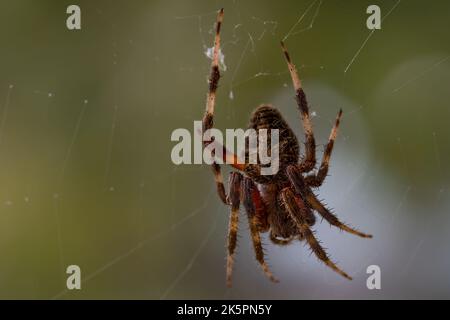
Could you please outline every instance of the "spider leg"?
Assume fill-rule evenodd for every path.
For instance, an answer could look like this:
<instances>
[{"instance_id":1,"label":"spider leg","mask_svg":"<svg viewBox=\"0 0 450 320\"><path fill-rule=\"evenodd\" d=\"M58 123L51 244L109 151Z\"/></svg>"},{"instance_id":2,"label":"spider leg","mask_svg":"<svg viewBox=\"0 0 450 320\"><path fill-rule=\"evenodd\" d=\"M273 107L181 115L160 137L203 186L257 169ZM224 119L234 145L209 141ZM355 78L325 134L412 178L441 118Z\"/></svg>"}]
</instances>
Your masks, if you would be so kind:
<instances>
[{"instance_id":1,"label":"spider leg","mask_svg":"<svg viewBox=\"0 0 450 320\"><path fill-rule=\"evenodd\" d=\"M219 12L217 17L215 37L210 76L209 81L209 91L207 96L206 111L203 124L205 130L212 128L213 124L213 117L215 105L216 97L216 92L220 78L219 63L220 48L220 44L221 40L220 35L221 26L223 21L224 12L222 8Z\"/></svg>"},{"instance_id":2,"label":"spider leg","mask_svg":"<svg viewBox=\"0 0 450 320\"><path fill-rule=\"evenodd\" d=\"M300 164L302 172L308 172L314 169L316 162L315 148L316 148L314 135L311 120L309 114L309 110L308 105L304 91L303 91L301 82L298 75L298 72L295 66L292 62L284 42L281 42L282 49L290 72L296 94L296 99L298 107L302 117L303 126L305 133L305 137L306 141L305 145L306 149L306 155Z\"/></svg>"},{"instance_id":3,"label":"spider leg","mask_svg":"<svg viewBox=\"0 0 450 320\"><path fill-rule=\"evenodd\" d=\"M342 110L340 110L337 116L336 121L331 131L328 143L324 151L322 162L317 174L308 175L305 179L307 186L317 187L321 186L327 175L328 174L329 164L335 140L336 138L339 126L342 115Z\"/></svg>"},{"instance_id":4,"label":"spider leg","mask_svg":"<svg viewBox=\"0 0 450 320\"><path fill-rule=\"evenodd\" d=\"M216 31L214 45L211 68L211 72L209 80L209 89L207 97L206 108L202 123L203 128L203 132L204 132L212 128L214 123L214 118L213 120L216 97L216 92L218 85L220 77L219 65L220 43L220 33L221 27L223 20L224 12L222 8L218 14L217 18L216 27ZM226 197L225 188L223 183L223 179L220 165L216 163L212 163L212 169L217 187L217 191L222 201L226 204ZM205 142L205 145L207 145L211 142Z\"/></svg>"},{"instance_id":5,"label":"spider leg","mask_svg":"<svg viewBox=\"0 0 450 320\"><path fill-rule=\"evenodd\" d=\"M248 218L251 236L256 257L256 259L261 266L264 272L269 279L274 282L279 282L273 275L264 259L264 253L261 240L260 233L258 229L258 218L256 214L255 206L253 200L254 199L253 195L255 190L257 190L254 184L250 178L244 176L242 183L243 198L243 202Z\"/></svg>"},{"instance_id":6,"label":"spider leg","mask_svg":"<svg viewBox=\"0 0 450 320\"><path fill-rule=\"evenodd\" d=\"M352 278L333 263L329 258L327 254L318 241L309 227L304 218L305 214L309 209L306 204L302 200L298 201L298 196L297 200L293 192L288 188L284 188L281 193L281 200L288 212L290 216L296 224L300 231L302 235L309 245L314 254L329 267L339 274L348 279L352 281Z\"/></svg>"},{"instance_id":7,"label":"spider leg","mask_svg":"<svg viewBox=\"0 0 450 320\"><path fill-rule=\"evenodd\" d=\"M287 169L287 173L288 177L296 192L302 196L313 209L317 211L320 215L332 225L333 225L344 231L357 235L364 238L372 238L372 235L365 234L355 229L351 228L345 224L339 221L339 219L334 215L323 205L319 201L309 187L307 187L303 178L299 170L296 166L291 165Z\"/></svg>"},{"instance_id":8,"label":"spider leg","mask_svg":"<svg viewBox=\"0 0 450 320\"><path fill-rule=\"evenodd\" d=\"M255 215L254 219L256 222L256 226L258 231L262 233L266 232L270 229L270 225L268 221L268 214L264 202L258 189L252 181L251 194L252 200L255 211Z\"/></svg>"},{"instance_id":9,"label":"spider leg","mask_svg":"<svg viewBox=\"0 0 450 320\"><path fill-rule=\"evenodd\" d=\"M229 223L228 234L228 242L227 246L228 250L226 272L226 276L227 286L231 288L231 283L234 260L234 256L237 243L237 237L239 217L239 212L241 193L241 185L242 175L236 172L230 173L229 184L229 196L228 201L231 206L231 211Z\"/></svg>"},{"instance_id":10,"label":"spider leg","mask_svg":"<svg viewBox=\"0 0 450 320\"><path fill-rule=\"evenodd\" d=\"M358 236L364 238L372 238L372 235L363 233L355 229L354 229L343 223L323 205L311 191L310 191L306 197L306 201L326 220L331 224L342 230L347 232Z\"/></svg>"}]
</instances>

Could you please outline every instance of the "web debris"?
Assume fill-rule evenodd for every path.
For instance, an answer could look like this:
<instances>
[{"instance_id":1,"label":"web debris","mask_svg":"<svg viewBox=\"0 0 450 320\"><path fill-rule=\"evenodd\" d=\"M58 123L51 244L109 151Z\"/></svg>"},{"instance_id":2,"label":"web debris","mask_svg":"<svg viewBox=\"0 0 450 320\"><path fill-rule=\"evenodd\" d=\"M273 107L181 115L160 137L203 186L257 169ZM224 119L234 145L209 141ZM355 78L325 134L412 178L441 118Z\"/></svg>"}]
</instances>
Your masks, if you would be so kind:
<instances>
[{"instance_id":1,"label":"web debris","mask_svg":"<svg viewBox=\"0 0 450 320\"><path fill-rule=\"evenodd\" d=\"M203 17L217 14L217 11L213 11L208 13L195 15L181 16L177 16L174 18L178 20L193 19L197 19L198 21L198 30L200 35L203 48L206 50L207 47L206 42L203 35L203 29L202 25L203 21Z\"/></svg>"},{"instance_id":2,"label":"web debris","mask_svg":"<svg viewBox=\"0 0 450 320\"><path fill-rule=\"evenodd\" d=\"M230 100L234 100L234 92L233 90L235 86L233 84L237 75L239 69L247 51L250 43L254 43L253 40L252 36L249 34L248 33L249 38L238 61L238 63L233 73L230 84L229 92L229 96Z\"/></svg>"},{"instance_id":3,"label":"web debris","mask_svg":"<svg viewBox=\"0 0 450 320\"><path fill-rule=\"evenodd\" d=\"M219 53L219 66L222 71L226 71L227 69L227 67L225 63L225 56L220 48ZM205 55L211 60L213 59L214 47L206 48Z\"/></svg>"},{"instance_id":4,"label":"web debris","mask_svg":"<svg viewBox=\"0 0 450 320\"><path fill-rule=\"evenodd\" d=\"M278 28L278 23L277 21L269 20L263 20L255 16L250 17L254 20L259 22L263 24L263 26L270 25L272 25L271 29L270 27L270 32L272 36L275 36L277 28ZM265 27L261 34L260 35L257 39L259 41L261 41L264 37L266 34L268 30L269 29Z\"/></svg>"},{"instance_id":5,"label":"web debris","mask_svg":"<svg viewBox=\"0 0 450 320\"><path fill-rule=\"evenodd\" d=\"M305 28L301 30L294 32L291 34L292 36L304 32L313 28L315 21L319 13L322 3L323 3L322 0L320 0L319 4L318 5L311 21L309 25Z\"/></svg>"}]
</instances>

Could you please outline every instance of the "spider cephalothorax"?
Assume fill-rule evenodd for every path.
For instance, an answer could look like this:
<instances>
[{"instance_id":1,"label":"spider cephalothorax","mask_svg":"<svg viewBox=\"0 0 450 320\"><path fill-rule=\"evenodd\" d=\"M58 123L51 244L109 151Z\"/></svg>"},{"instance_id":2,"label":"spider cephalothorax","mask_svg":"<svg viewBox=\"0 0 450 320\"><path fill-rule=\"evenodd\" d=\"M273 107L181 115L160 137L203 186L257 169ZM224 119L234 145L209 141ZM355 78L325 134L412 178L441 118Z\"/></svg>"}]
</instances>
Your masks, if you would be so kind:
<instances>
[{"instance_id":1,"label":"spider cephalothorax","mask_svg":"<svg viewBox=\"0 0 450 320\"><path fill-rule=\"evenodd\" d=\"M360 232L339 221L337 217L318 200L311 188L321 186L327 175L330 158L343 111L339 111L319 168L316 173L309 173L316 168L315 141L306 98L296 69L290 58L284 43L281 43L283 51L292 79L296 95L296 99L305 133L305 156L299 156L300 148L296 136L277 109L269 105L261 105L253 113L250 119L249 129L279 129L279 171L273 175L260 175L260 164L240 164L236 162L231 165L239 171L230 173L228 196L226 192L219 164L213 163L212 167L219 196L223 202L231 207L230 222L228 236L227 285L230 286L236 245L240 204L243 204L248 218L252 240L257 260L265 273L273 281L277 281L265 262L260 233L268 232L272 242L279 245L287 245L293 240L305 240L315 255L328 266L346 278L352 279L333 263L319 243L311 230L315 222L314 210L329 223L342 230L366 238L373 237ZM203 120L203 130L212 129L216 94L220 77L219 64L220 42L220 31L223 18L223 8L218 15L206 110ZM233 154L230 159L237 159Z\"/></svg>"}]
</instances>

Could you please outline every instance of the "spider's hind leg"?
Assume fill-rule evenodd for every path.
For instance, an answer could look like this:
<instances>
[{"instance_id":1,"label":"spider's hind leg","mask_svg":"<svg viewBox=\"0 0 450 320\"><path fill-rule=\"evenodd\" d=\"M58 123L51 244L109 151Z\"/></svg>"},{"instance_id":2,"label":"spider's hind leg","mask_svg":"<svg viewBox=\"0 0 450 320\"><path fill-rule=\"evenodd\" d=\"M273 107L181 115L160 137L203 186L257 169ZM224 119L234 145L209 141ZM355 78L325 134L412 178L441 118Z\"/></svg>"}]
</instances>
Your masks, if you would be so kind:
<instances>
[{"instance_id":1,"label":"spider's hind leg","mask_svg":"<svg viewBox=\"0 0 450 320\"><path fill-rule=\"evenodd\" d=\"M284 188L281 193L281 200L286 208L289 214L292 219L296 224L301 234L308 243L311 249L315 255L329 267L347 279L352 280L352 278L333 263L329 258L327 254L318 241L309 227L304 217L305 217L308 210L310 210L300 197L295 197L294 193L288 188Z\"/></svg>"},{"instance_id":2,"label":"spider's hind leg","mask_svg":"<svg viewBox=\"0 0 450 320\"><path fill-rule=\"evenodd\" d=\"M342 230L347 232L358 236L364 238L372 238L372 235L363 233L355 229L350 227L342 222L328 209L320 202L314 194L310 191L307 196L306 200L311 206L314 209L326 220L332 225Z\"/></svg>"},{"instance_id":3,"label":"spider's hind leg","mask_svg":"<svg viewBox=\"0 0 450 320\"><path fill-rule=\"evenodd\" d=\"M229 219L228 237L227 250L228 250L226 270L226 276L227 286L231 288L231 283L233 267L234 263L234 256L237 243L237 237L239 218L239 212L241 193L241 185L242 175L236 172L230 173L229 184L229 195L227 201L231 206L230 221Z\"/></svg>"},{"instance_id":4,"label":"spider's hind leg","mask_svg":"<svg viewBox=\"0 0 450 320\"><path fill-rule=\"evenodd\" d=\"M372 238L372 235L365 234L357 230L350 227L343 223L334 215L319 201L311 190L306 184L304 179L299 170L296 166L289 166L287 169L287 175L297 194L301 195L303 199L307 202L307 204L315 210L326 220L332 225L333 225L344 231L357 235L364 238Z\"/></svg>"},{"instance_id":5,"label":"spider's hind leg","mask_svg":"<svg viewBox=\"0 0 450 320\"><path fill-rule=\"evenodd\" d=\"M258 218L256 214L256 210L252 195L254 192L258 192L255 185L251 179L247 177L244 177L242 182L243 202L248 218L251 236L256 257L256 259L260 265L266 275L270 280L274 282L279 282L273 275L264 259L264 251L262 245L261 237L258 228Z\"/></svg>"}]
</instances>

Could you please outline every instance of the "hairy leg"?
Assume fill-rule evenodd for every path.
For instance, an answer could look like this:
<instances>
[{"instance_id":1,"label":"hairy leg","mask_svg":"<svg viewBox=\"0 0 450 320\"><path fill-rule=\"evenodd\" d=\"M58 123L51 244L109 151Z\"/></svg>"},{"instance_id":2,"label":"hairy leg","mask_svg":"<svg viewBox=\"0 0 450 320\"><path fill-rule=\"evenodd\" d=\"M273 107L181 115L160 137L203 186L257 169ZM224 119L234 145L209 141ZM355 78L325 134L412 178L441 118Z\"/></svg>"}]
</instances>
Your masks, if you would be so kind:
<instances>
[{"instance_id":1,"label":"hairy leg","mask_svg":"<svg viewBox=\"0 0 450 320\"><path fill-rule=\"evenodd\" d=\"M355 235L359 236L363 238L372 238L372 235L363 233L355 229L354 229L343 223L323 205L311 191L309 191L306 200L311 206L314 209L326 220L332 225L342 230Z\"/></svg>"},{"instance_id":2,"label":"hairy leg","mask_svg":"<svg viewBox=\"0 0 450 320\"><path fill-rule=\"evenodd\" d=\"M306 222L305 218L307 215L307 211L310 210L303 201L299 201L296 198L294 193L288 188L284 188L281 193L281 200L288 212L290 216L296 224L300 231L302 235L309 245L314 254L329 267L347 279L352 280L352 278L346 273L336 266L336 264L331 261L328 256L324 249L323 249Z\"/></svg>"},{"instance_id":3,"label":"hairy leg","mask_svg":"<svg viewBox=\"0 0 450 320\"><path fill-rule=\"evenodd\" d=\"M279 282L273 275L264 259L264 253L263 249L260 235L257 224L258 220L254 203L254 198L253 193L257 190L251 179L244 177L242 182L243 202L248 218L251 236L256 257L256 259L261 266L264 272L269 279L274 282Z\"/></svg>"},{"instance_id":4,"label":"hairy leg","mask_svg":"<svg viewBox=\"0 0 450 320\"><path fill-rule=\"evenodd\" d=\"M212 128L214 124L214 113L216 97L216 93L218 86L220 78L219 63L220 45L220 35L221 25L223 21L224 12L222 8L218 13L216 25L216 30L213 53L211 68L211 74L209 80L209 89L207 97L206 108L205 113L203 119L203 132L204 132ZM223 182L220 165L216 163L212 163L212 168L217 188L218 194L222 201L226 204L226 197L225 188ZM206 147L211 141L205 143Z\"/></svg>"},{"instance_id":5,"label":"hairy leg","mask_svg":"<svg viewBox=\"0 0 450 320\"><path fill-rule=\"evenodd\" d=\"M287 175L297 194L301 195L304 200L326 220L332 225L333 225L344 231L357 235L364 238L371 238L372 236L361 232L355 229L351 228L342 222L326 208L320 202L313 193L309 187L307 187L305 182L299 170L296 166L289 166L287 169Z\"/></svg>"},{"instance_id":6,"label":"hairy leg","mask_svg":"<svg viewBox=\"0 0 450 320\"><path fill-rule=\"evenodd\" d=\"M290 56L284 43L282 41L281 44L288 67L290 72L296 94L296 99L302 118L303 126L305 133L305 140L306 154L300 165L302 172L308 172L314 169L316 162L315 148L316 148L314 135L311 121L309 113L308 102L307 104L306 96L302 88L301 82L298 75L298 72L295 66L292 62Z\"/></svg>"},{"instance_id":7,"label":"hairy leg","mask_svg":"<svg viewBox=\"0 0 450 320\"><path fill-rule=\"evenodd\" d=\"M340 122L342 115L342 110L340 110L337 116L335 124L332 129L329 140L324 152L321 165L317 173L318 174L308 175L305 179L307 185L313 187L317 187L321 186L326 177L328 173L329 165L330 160L334 144L337 134Z\"/></svg>"},{"instance_id":8,"label":"hairy leg","mask_svg":"<svg viewBox=\"0 0 450 320\"><path fill-rule=\"evenodd\" d=\"M228 201L231 206L231 211L228 232L228 241L227 248L228 250L226 272L226 278L227 286L231 288L232 279L232 275L234 260L234 256L237 243L237 237L239 217L239 212L241 193L241 188L242 174L234 172L230 174L229 189L229 194Z\"/></svg>"}]
</instances>

